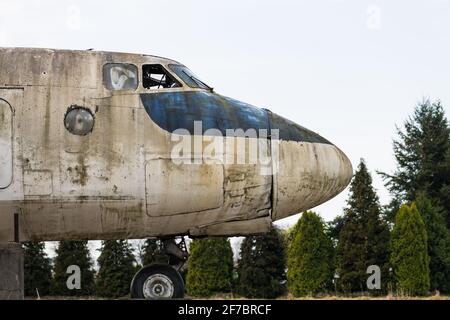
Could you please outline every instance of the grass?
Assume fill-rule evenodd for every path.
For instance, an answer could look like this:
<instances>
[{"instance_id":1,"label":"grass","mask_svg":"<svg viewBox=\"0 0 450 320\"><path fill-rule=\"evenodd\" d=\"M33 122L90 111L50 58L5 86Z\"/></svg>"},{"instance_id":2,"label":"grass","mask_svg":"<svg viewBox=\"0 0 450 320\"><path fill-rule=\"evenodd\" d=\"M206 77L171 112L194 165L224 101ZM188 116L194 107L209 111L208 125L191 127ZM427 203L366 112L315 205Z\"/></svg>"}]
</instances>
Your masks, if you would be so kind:
<instances>
[{"instance_id":1,"label":"grass","mask_svg":"<svg viewBox=\"0 0 450 320\"><path fill-rule=\"evenodd\" d=\"M289 295L285 295L278 298L275 300L450 300L450 296L437 295L429 296L409 296L399 295L395 296L390 294L385 296L346 296L326 295L315 297L310 296L308 297L295 297L290 294ZM248 300L246 298L231 294L218 294L210 297L205 298L191 297L186 297L193 299L222 300Z\"/></svg>"},{"instance_id":2,"label":"grass","mask_svg":"<svg viewBox=\"0 0 450 320\"><path fill-rule=\"evenodd\" d=\"M326 295L318 297L304 297L296 298L289 294L278 298L275 300L288 300L297 301L306 300L304 301L313 300L446 300L450 301L450 296L437 295L420 297L418 296L396 296L392 295L380 296L357 296L353 297L329 295ZM189 300L252 300L229 293L225 294L217 294L210 297L203 298L199 297L192 297L186 296L185 298ZM77 297L63 296L45 296L40 298L40 300L108 300L104 298L92 296ZM130 299L128 296L111 300L126 300ZM25 300L36 300L36 297L26 297Z\"/></svg>"}]
</instances>

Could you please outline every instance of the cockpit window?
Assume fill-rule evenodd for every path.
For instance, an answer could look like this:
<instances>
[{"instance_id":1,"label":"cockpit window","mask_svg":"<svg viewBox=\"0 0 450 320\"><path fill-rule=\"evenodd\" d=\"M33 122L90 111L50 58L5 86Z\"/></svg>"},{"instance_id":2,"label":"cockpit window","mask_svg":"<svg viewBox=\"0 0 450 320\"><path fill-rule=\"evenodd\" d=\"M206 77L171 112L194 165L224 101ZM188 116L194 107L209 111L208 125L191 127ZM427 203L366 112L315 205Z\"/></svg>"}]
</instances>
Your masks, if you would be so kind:
<instances>
[{"instance_id":1,"label":"cockpit window","mask_svg":"<svg viewBox=\"0 0 450 320\"><path fill-rule=\"evenodd\" d=\"M181 87L181 84L168 72L164 69L162 65L158 64L151 64L147 65L143 65L143 87L147 89L153 89L170 88Z\"/></svg>"},{"instance_id":2,"label":"cockpit window","mask_svg":"<svg viewBox=\"0 0 450 320\"><path fill-rule=\"evenodd\" d=\"M206 89L211 91L214 89L213 88L209 86L198 78L193 72L186 67L182 65L171 64L169 67L172 71L184 81L189 87L194 88Z\"/></svg>"},{"instance_id":3,"label":"cockpit window","mask_svg":"<svg viewBox=\"0 0 450 320\"><path fill-rule=\"evenodd\" d=\"M104 65L103 70L103 82L106 88L110 90L136 90L138 86L138 70L136 66L132 64L114 63L109 63Z\"/></svg>"}]
</instances>

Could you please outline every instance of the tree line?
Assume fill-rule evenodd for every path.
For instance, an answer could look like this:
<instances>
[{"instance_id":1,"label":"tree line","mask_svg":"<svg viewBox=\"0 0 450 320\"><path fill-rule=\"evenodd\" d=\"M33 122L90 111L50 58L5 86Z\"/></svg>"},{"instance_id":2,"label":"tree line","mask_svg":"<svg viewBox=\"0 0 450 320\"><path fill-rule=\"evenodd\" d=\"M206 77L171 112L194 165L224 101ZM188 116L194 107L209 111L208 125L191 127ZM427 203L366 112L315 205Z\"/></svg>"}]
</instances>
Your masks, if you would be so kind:
<instances>
[{"instance_id":1,"label":"tree line","mask_svg":"<svg viewBox=\"0 0 450 320\"><path fill-rule=\"evenodd\" d=\"M351 183L346 207L332 222L326 222L313 211L304 212L295 226L288 230L273 229L269 234L245 237L241 245L238 260L234 261L229 238L212 238L194 239L190 244L190 256L184 276L188 295L202 297L227 293L252 298L273 298L287 294L297 297L341 294L348 295L373 294L425 295L437 293L450 293L450 127L441 103L425 100L417 105L412 116L407 119L402 128L397 128L398 137L392 142L397 167L394 173L380 173L393 197L388 205L382 206L372 183L372 177L365 161L361 159ZM98 272L94 272L86 241L82 242L63 241L59 243L53 264L45 254L43 243L25 243L25 290L27 295L72 295L114 297L126 296L133 276L141 266L137 262L130 244L124 240L102 241ZM141 259L142 265L168 261L161 241L148 239L145 243ZM66 272L69 265L79 265L82 275L81 290L68 290L66 283L68 276ZM379 286L368 287L369 277L379 272Z\"/></svg>"}]
</instances>

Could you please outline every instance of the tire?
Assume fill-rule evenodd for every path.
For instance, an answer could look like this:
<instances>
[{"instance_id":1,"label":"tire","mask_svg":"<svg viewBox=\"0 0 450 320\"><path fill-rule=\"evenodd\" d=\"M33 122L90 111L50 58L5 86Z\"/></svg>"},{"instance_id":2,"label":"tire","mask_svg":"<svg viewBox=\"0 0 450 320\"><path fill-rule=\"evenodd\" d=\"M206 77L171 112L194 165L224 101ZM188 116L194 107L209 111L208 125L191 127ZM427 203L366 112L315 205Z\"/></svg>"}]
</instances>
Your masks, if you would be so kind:
<instances>
[{"instance_id":1,"label":"tire","mask_svg":"<svg viewBox=\"0 0 450 320\"><path fill-rule=\"evenodd\" d=\"M134 277L131 286L131 299L148 299L152 300L165 299L180 299L184 297L184 282L180 274L171 265L155 264L142 268Z\"/></svg>"}]
</instances>

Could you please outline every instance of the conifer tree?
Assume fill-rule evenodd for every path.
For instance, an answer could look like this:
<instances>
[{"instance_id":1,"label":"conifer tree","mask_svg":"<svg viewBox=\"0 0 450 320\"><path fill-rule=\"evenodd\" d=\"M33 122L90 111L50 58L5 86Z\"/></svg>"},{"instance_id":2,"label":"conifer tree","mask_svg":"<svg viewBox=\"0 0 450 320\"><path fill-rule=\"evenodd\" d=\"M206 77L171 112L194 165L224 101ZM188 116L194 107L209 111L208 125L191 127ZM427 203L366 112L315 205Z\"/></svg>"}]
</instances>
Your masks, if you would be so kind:
<instances>
[{"instance_id":1,"label":"conifer tree","mask_svg":"<svg viewBox=\"0 0 450 320\"><path fill-rule=\"evenodd\" d=\"M436 200L443 208L447 225L450 229L450 127L443 108L439 101L432 103L428 100L424 100L415 108L414 113L404 124L404 130L397 129L399 139L394 141L394 154L397 164L397 170L392 174L382 173L388 187L394 196L395 203L408 202L414 201L419 192L425 192L428 197ZM393 204L391 218L397 211Z\"/></svg>"},{"instance_id":2,"label":"conifer tree","mask_svg":"<svg viewBox=\"0 0 450 320\"><path fill-rule=\"evenodd\" d=\"M190 246L190 256L188 262L188 269L186 283L186 288L189 295L196 296L209 296L216 293L221 293L230 292L232 288L233 274L233 254L229 239L221 237L207 238L193 240Z\"/></svg>"},{"instance_id":3,"label":"conifer tree","mask_svg":"<svg viewBox=\"0 0 450 320\"><path fill-rule=\"evenodd\" d=\"M326 223L326 231L328 235L332 240L335 247L337 246L339 239L340 233L344 225L345 219L346 218L342 215L337 215L333 220Z\"/></svg>"},{"instance_id":4,"label":"conifer tree","mask_svg":"<svg viewBox=\"0 0 450 320\"><path fill-rule=\"evenodd\" d=\"M338 283L341 290L346 293L355 292L363 292L367 290L367 268L372 265L380 266L382 279L388 277L388 265L389 255L388 251L389 243L389 229L387 223L384 222L381 216L381 210L378 197L372 185L372 179L365 163L362 158L350 186L350 194L347 203L347 207L344 212L343 222L340 228L339 239L337 247L337 270L339 277ZM386 280L381 282L386 285Z\"/></svg>"},{"instance_id":5,"label":"conifer tree","mask_svg":"<svg viewBox=\"0 0 450 320\"><path fill-rule=\"evenodd\" d=\"M430 289L429 266L429 257L427 251L427 237L425 225L414 203L410 206L403 204L397 214L394 227L392 231L391 254L390 258L397 284L397 289L398 293L406 295L426 295Z\"/></svg>"},{"instance_id":6,"label":"conifer tree","mask_svg":"<svg viewBox=\"0 0 450 320\"><path fill-rule=\"evenodd\" d=\"M288 285L290 292L296 297L300 296L313 295L327 291L330 286L333 274L333 264L332 266L333 249L331 240L327 235L324 228L324 223L320 217L313 212L308 211L303 213L299 221L292 231L292 234L288 249L288 258L287 263L288 269L287 273Z\"/></svg>"},{"instance_id":7,"label":"conifer tree","mask_svg":"<svg viewBox=\"0 0 450 320\"><path fill-rule=\"evenodd\" d=\"M417 207L426 227L428 239L428 253L430 257L430 289L434 291L438 290L446 293L450 292L450 232L447 230L443 216L441 207L431 199L426 197L425 193L419 193L416 200Z\"/></svg>"},{"instance_id":8,"label":"conifer tree","mask_svg":"<svg viewBox=\"0 0 450 320\"><path fill-rule=\"evenodd\" d=\"M412 116L407 119L402 130L397 128L399 138L394 143L394 153L397 163L397 170L391 175L382 173L387 185L394 197L386 212L392 221L401 203L416 201L426 226L427 230L431 275L431 290L449 291L449 284L450 272L446 266L450 255L450 250L446 249L448 240L444 234L450 231L450 127L443 108L440 102L431 103L429 100L425 100L416 107ZM442 224L446 226L447 232L443 229Z\"/></svg>"},{"instance_id":9,"label":"conifer tree","mask_svg":"<svg viewBox=\"0 0 450 320\"><path fill-rule=\"evenodd\" d=\"M99 269L96 283L97 295L104 297L116 298L125 296L129 294L131 282L137 270L135 264L135 260L131 246L126 240L108 240L102 242L101 254L98 259Z\"/></svg>"},{"instance_id":10,"label":"conifer tree","mask_svg":"<svg viewBox=\"0 0 450 320\"><path fill-rule=\"evenodd\" d=\"M147 239L144 244L142 262L144 266L149 265L156 263L168 263L169 259L168 255L166 254L164 249L164 245L162 241L157 239Z\"/></svg>"},{"instance_id":11,"label":"conifer tree","mask_svg":"<svg viewBox=\"0 0 450 320\"><path fill-rule=\"evenodd\" d=\"M285 287L282 283L285 278L285 255L284 244L282 236L276 228L272 228L270 232L264 235L246 237L241 245L240 254L237 271L238 275L238 281L237 290L240 295L250 298L275 298L283 293Z\"/></svg>"},{"instance_id":12,"label":"conifer tree","mask_svg":"<svg viewBox=\"0 0 450 320\"><path fill-rule=\"evenodd\" d=\"M24 254L24 288L26 296L38 296L36 295L44 296L49 295L52 276L52 269L50 260L45 252L45 242L27 242L23 244Z\"/></svg>"},{"instance_id":13,"label":"conifer tree","mask_svg":"<svg viewBox=\"0 0 450 320\"><path fill-rule=\"evenodd\" d=\"M62 296L88 296L94 294L94 272L92 269L92 261L91 259L87 241L60 241L56 250L56 255L54 263L54 277L52 283L52 294ZM71 274L67 273L68 267L74 265L80 267L81 277L80 289L69 289L67 286L67 281Z\"/></svg>"}]
</instances>

